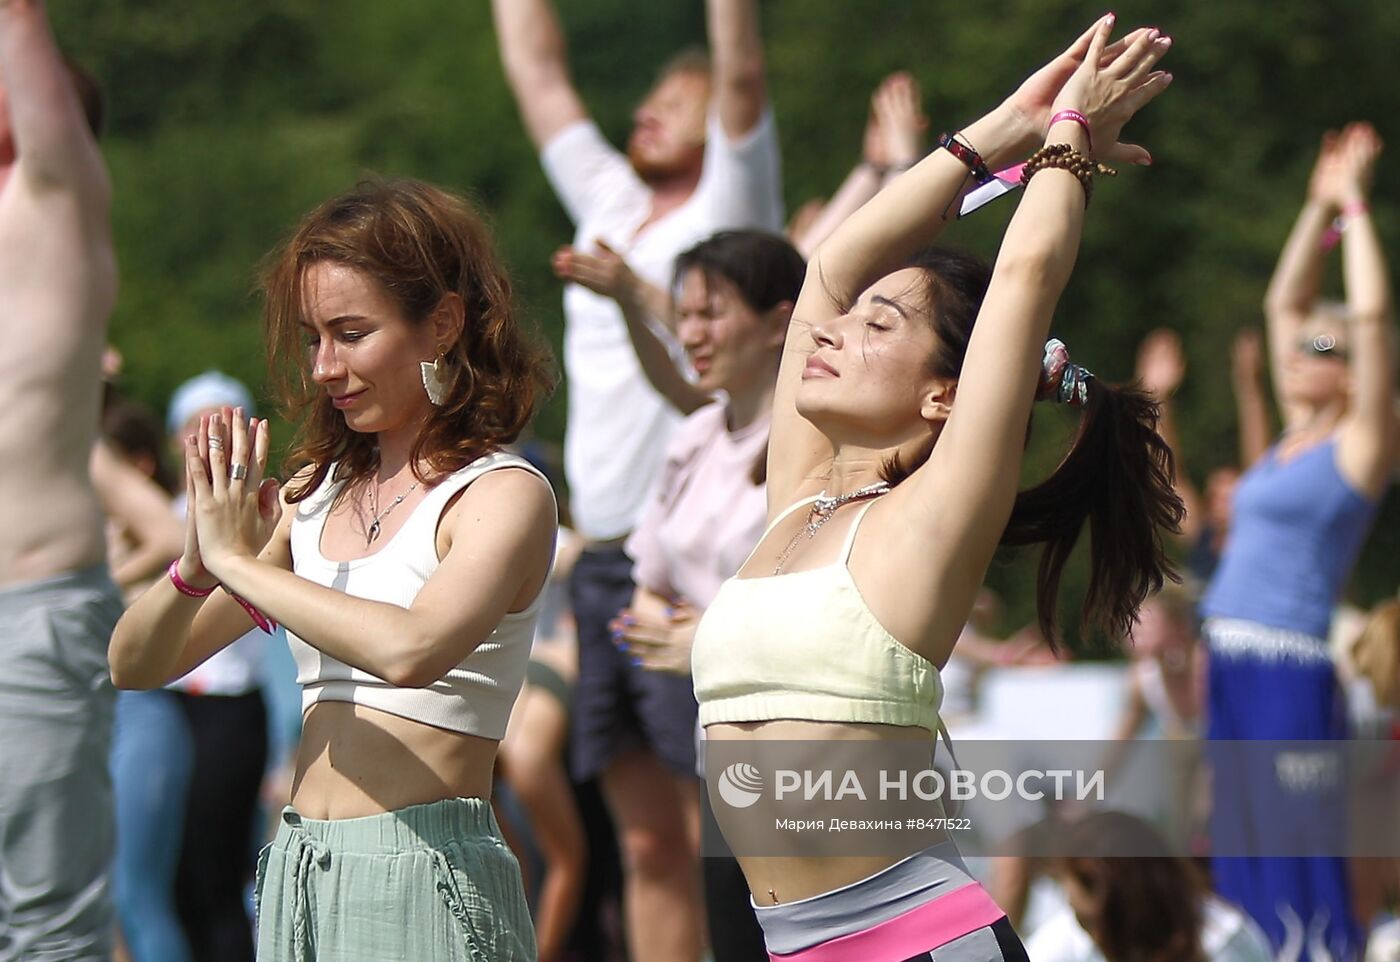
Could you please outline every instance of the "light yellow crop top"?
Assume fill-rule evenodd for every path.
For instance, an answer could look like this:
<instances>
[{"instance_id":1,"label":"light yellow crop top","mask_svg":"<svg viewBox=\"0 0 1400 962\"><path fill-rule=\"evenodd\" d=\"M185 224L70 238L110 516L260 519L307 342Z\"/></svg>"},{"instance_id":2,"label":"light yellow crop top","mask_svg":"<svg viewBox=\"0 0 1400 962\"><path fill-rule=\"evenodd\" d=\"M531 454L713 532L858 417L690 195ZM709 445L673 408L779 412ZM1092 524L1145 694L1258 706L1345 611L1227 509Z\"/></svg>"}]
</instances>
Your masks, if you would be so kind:
<instances>
[{"instance_id":1,"label":"light yellow crop top","mask_svg":"<svg viewBox=\"0 0 1400 962\"><path fill-rule=\"evenodd\" d=\"M706 610L693 642L692 674L701 725L783 719L918 726L937 733L943 689L937 667L893 638L873 615L858 590L847 564L859 525L873 501L860 509L836 562L820 568L769 577L729 578ZM764 537L785 517L814 499L794 504L770 526Z\"/></svg>"}]
</instances>

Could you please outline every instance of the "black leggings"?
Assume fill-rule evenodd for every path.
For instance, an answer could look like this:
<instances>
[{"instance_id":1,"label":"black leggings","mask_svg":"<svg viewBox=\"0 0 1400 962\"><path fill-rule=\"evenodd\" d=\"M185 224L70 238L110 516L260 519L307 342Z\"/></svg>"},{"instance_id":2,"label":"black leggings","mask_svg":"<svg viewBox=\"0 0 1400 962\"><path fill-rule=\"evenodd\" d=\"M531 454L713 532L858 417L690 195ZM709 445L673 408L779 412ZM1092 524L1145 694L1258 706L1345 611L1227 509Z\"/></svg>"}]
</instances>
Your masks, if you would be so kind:
<instances>
[{"instance_id":1,"label":"black leggings","mask_svg":"<svg viewBox=\"0 0 1400 962\"><path fill-rule=\"evenodd\" d=\"M180 693L179 700L189 722L194 748L194 761L176 882L177 910L195 962L252 962L254 955L252 931L245 903L245 889L252 877L256 847L254 821L269 748L263 696L257 691L241 696L196 696Z\"/></svg>"}]
</instances>

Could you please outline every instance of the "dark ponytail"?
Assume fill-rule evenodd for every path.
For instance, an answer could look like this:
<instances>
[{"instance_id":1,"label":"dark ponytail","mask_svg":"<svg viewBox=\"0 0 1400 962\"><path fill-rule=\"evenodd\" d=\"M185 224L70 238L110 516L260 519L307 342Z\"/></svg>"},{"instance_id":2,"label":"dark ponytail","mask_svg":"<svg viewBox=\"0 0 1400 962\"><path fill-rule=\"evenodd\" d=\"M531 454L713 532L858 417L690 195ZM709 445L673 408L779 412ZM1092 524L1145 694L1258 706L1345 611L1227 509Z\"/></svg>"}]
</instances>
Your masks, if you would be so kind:
<instances>
[{"instance_id":1,"label":"dark ponytail","mask_svg":"<svg viewBox=\"0 0 1400 962\"><path fill-rule=\"evenodd\" d=\"M1044 543L1037 576L1037 608L1040 630L1052 647L1056 647L1058 594L1063 569L1087 521L1090 533L1091 565L1089 588L1081 609L1080 628L1097 627L1113 639L1125 638L1143 601L1176 576L1166 553L1163 533L1177 531L1185 510L1172 485L1172 452L1157 432L1158 406L1148 395L1132 387L1118 387L1093 378L1072 447L1049 478L1018 494L1001 543L1010 547Z\"/></svg>"},{"instance_id":2,"label":"dark ponytail","mask_svg":"<svg viewBox=\"0 0 1400 962\"><path fill-rule=\"evenodd\" d=\"M1063 569L1087 521L1091 540L1091 574L1088 592L1081 608L1080 628L1097 627L1116 640L1125 637L1142 602L1176 575L1166 553L1163 532L1177 532L1185 510L1172 485L1173 461L1170 449L1157 432L1158 404L1141 391L1090 379L1078 429L1069 451L1048 479L1018 494L1000 544L1013 547L1044 544L1037 577L1037 608L1040 631L1053 649L1058 649L1058 595ZM990 269L980 258L936 247L919 256L912 265L925 273L928 309L939 345L929 363L935 376L958 378L975 320L990 281ZM887 463L882 474L892 484L898 484L926 461L934 445L932 441L907 464L896 458Z\"/></svg>"}]
</instances>

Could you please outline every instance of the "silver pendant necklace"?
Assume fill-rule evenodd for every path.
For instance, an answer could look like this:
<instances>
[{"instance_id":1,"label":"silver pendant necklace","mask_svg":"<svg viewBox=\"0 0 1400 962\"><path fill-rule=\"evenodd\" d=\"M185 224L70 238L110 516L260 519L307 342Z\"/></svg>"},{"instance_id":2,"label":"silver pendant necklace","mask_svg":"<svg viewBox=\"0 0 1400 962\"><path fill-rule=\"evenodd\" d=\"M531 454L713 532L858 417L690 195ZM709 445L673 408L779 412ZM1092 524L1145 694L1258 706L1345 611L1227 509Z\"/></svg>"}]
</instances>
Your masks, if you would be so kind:
<instances>
[{"instance_id":1,"label":"silver pendant necklace","mask_svg":"<svg viewBox=\"0 0 1400 962\"><path fill-rule=\"evenodd\" d=\"M376 512L378 487L377 485L370 489L372 521L366 532L366 547L372 544L379 536L381 532L381 522L418 487L419 482L415 481L409 488L399 495L381 512Z\"/></svg>"},{"instance_id":2,"label":"silver pendant necklace","mask_svg":"<svg viewBox=\"0 0 1400 962\"><path fill-rule=\"evenodd\" d=\"M824 491L816 498L810 511L807 523L798 530L780 555L772 573L778 575L798 545L804 541L810 541L825 523L845 504L882 495L891 490L887 481L880 481L843 495L828 497Z\"/></svg>"}]
</instances>

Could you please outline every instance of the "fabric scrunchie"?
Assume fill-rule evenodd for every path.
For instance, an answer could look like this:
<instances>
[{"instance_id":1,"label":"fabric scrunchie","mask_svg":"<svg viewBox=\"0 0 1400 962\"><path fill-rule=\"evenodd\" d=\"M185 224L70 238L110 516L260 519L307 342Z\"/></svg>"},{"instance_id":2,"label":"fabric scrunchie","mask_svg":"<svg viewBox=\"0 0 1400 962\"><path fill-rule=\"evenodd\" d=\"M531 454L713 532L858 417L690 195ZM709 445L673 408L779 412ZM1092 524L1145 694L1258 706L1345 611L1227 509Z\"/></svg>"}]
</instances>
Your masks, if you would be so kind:
<instances>
[{"instance_id":1,"label":"fabric scrunchie","mask_svg":"<svg viewBox=\"0 0 1400 962\"><path fill-rule=\"evenodd\" d=\"M1057 338L1051 338L1045 345L1040 379L1036 399L1078 407L1084 406L1088 398L1088 383L1095 376L1082 366L1072 363L1066 345Z\"/></svg>"}]
</instances>

